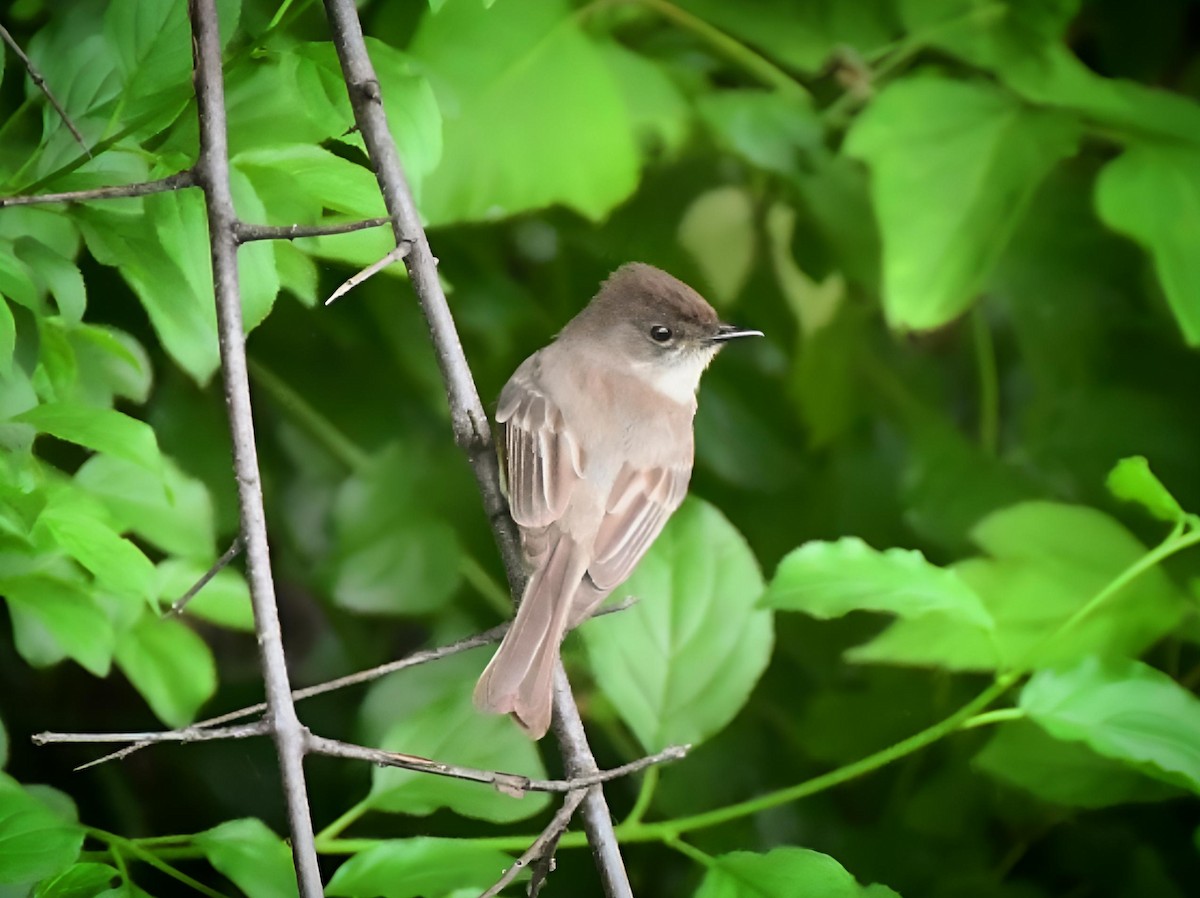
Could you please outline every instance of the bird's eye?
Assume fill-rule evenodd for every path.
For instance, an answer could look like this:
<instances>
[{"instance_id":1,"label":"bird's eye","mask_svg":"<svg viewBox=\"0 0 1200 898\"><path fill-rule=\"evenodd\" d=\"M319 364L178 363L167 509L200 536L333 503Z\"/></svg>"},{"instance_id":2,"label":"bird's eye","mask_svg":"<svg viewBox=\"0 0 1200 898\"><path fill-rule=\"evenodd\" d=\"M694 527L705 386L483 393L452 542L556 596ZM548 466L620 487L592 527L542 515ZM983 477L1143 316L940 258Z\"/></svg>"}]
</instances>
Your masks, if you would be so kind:
<instances>
[{"instance_id":1,"label":"bird's eye","mask_svg":"<svg viewBox=\"0 0 1200 898\"><path fill-rule=\"evenodd\" d=\"M649 331L650 335L656 342L665 343L672 339L673 334L671 329L665 326L659 325L655 325Z\"/></svg>"}]
</instances>

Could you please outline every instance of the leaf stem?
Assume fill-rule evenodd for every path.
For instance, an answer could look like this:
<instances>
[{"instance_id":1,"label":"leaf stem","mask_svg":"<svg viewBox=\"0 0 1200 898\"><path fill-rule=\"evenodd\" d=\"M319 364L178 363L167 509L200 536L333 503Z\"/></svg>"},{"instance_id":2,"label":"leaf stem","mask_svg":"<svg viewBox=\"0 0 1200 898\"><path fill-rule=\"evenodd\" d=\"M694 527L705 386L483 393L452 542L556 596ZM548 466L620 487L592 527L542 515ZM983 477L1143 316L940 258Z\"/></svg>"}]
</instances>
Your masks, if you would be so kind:
<instances>
[{"instance_id":1,"label":"leaf stem","mask_svg":"<svg viewBox=\"0 0 1200 898\"><path fill-rule=\"evenodd\" d=\"M314 838L318 851L322 849L323 843L336 839L339 834L371 810L369 796L354 803L344 812L320 831Z\"/></svg>"},{"instance_id":2,"label":"leaf stem","mask_svg":"<svg viewBox=\"0 0 1200 898\"><path fill-rule=\"evenodd\" d=\"M995 723L1021 719L1025 717L1025 711L1020 708L1014 707L1012 708L995 709L975 715L962 723L961 729L970 729Z\"/></svg>"},{"instance_id":3,"label":"leaf stem","mask_svg":"<svg viewBox=\"0 0 1200 898\"><path fill-rule=\"evenodd\" d=\"M88 834L108 845L120 869L128 882L128 876L121 859L121 851L125 851L170 877L210 898L228 898L224 894L210 887L177 869L140 845L136 841L92 827L87 827Z\"/></svg>"},{"instance_id":4,"label":"leaf stem","mask_svg":"<svg viewBox=\"0 0 1200 898\"><path fill-rule=\"evenodd\" d=\"M248 367L253 379L261 387L303 428L323 446L332 456L353 472L361 472L369 464L370 456L316 409L283 379L255 359L248 359Z\"/></svg>"},{"instance_id":5,"label":"leaf stem","mask_svg":"<svg viewBox=\"0 0 1200 898\"><path fill-rule=\"evenodd\" d=\"M632 826L641 822L652 801L658 783L659 773L657 767L649 767L645 774L634 805L622 826Z\"/></svg>"},{"instance_id":6,"label":"leaf stem","mask_svg":"<svg viewBox=\"0 0 1200 898\"><path fill-rule=\"evenodd\" d=\"M998 442L999 400L997 369L994 344L991 332L981 307L977 302L971 313L973 339L978 372L979 390L979 439L984 452L990 456L995 456Z\"/></svg>"},{"instance_id":7,"label":"leaf stem","mask_svg":"<svg viewBox=\"0 0 1200 898\"><path fill-rule=\"evenodd\" d=\"M459 562L460 572L465 580L484 598L486 602L504 618L511 616L513 609L513 601L507 590L496 581L470 553L465 551L461 553Z\"/></svg>"}]
</instances>

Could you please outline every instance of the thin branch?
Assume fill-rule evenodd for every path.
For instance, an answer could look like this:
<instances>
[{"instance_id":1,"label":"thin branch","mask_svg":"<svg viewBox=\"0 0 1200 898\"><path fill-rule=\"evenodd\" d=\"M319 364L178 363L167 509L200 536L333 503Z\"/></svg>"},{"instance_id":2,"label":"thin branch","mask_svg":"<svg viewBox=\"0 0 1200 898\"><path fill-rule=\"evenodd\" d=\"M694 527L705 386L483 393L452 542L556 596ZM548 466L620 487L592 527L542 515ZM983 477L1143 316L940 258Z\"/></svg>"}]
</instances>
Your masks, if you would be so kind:
<instances>
[{"instance_id":1,"label":"thin branch","mask_svg":"<svg viewBox=\"0 0 1200 898\"><path fill-rule=\"evenodd\" d=\"M174 615L181 615L187 604L222 570L239 554L242 548L240 533L232 542L226 551L193 586L171 605L168 613Z\"/></svg>"},{"instance_id":2,"label":"thin branch","mask_svg":"<svg viewBox=\"0 0 1200 898\"><path fill-rule=\"evenodd\" d=\"M328 306L362 282L368 279L395 262L403 259L411 249L411 242L402 242L380 260L366 267L348 279L341 285L325 300L324 305Z\"/></svg>"},{"instance_id":3,"label":"thin branch","mask_svg":"<svg viewBox=\"0 0 1200 898\"><path fill-rule=\"evenodd\" d=\"M40 746L55 743L84 743L135 742L142 744L173 742L185 743L226 739L239 739L263 735L271 732L268 723L261 720L254 723L231 727L205 727L198 724L176 730L126 733L73 733L41 732L30 737L33 743Z\"/></svg>"},{"instance_id":4,"label":"thin branch","mask_svg":"<svg viewBox=\"0 0 1200 898\"><path fill-rule=\"evenodd\" d=\"M430 662L481 646L499 642L512 622L505 622L488 630L437 648L419 651L404 658L328 681L292 691L292 699L296 702L351 686L373 681L395 672ZM213 727L267 711L267 704L263 702L200 721L191 726L198 728ZM122 759L153 743L146 741L139 742L75 768L77 772L109 761ZM621 602L595 612L593 618L625 610L637 602L631 597Z\"/></svg>"},{"instance_id":5,"label":"thin branch","mask_svg":"<svg viewBox=\"0 0 1200 898\"><path fill-rule=\"evenodd\" d=\"M297 224L281 226L251 224L239 221L236 226L236 236L240 244L260 240L291 240L301 238L337 235L383 226L389 224L389 219L384 217L334 224L318 225L301 225Z\"/></svg>"},{"instance_id":6,"label":"thin branch","mask_svg":"<svg viewBox=\"0 0 1200 898\"><path fill-rule=\"evenodd\" d=\"M236 216L231 193L218 16L215 0L188 0L188 10L192 33L201 146L195 172L204 192L211 250L222 374L231 429L234 469L238 490L241 534L246 554L246 573L252 600L267 702L286 800L293 858L301 898L323 898L303 767L306 731L297 717L290 686L273 583L250 396L237 265Z\"/></svg>"},{"instance_id":7,"label":"thin branch","mask_svg":"<svg viewBox=\"0 0 1200 898\"><path fill-rule=\"evenodd\" d=\"M552 819L539 836L500 878L494 885L481 894L480 898L494 898L524 870L532 863L534 864L534 875L529 887L529 895L534 898L540 890L541 885L552 868L552 859L560 837L569 824L576 810L585 797L583 790L568 793L562 805Z\"/></svg>"},{"instance_id":8,"label":"thin branch","mask_svg":"<svg viewBox=\"0 0 1200 898\"><path fill-rule=\"evenodd\" d=\"M62 192L58 193L0 197L0 207L56 203L75 203L93 200L142 196L194 186L196 182L194 170L185 170L160 179L129 184Z\"/></svg>"},{"instance_id":9,"label":"thin branch","mask_svg":"<svg viewBox=\"0 0 1200 898\"><path fill-rule=\"evenodd\" d=\"M489 420L481 402L438 276L435 262L385 116L378 79L367 52L354 0L324 0L355 119L374 168L398 246L407 242L412 246L405 260L413 288L428 325L447 394L455 440L467 456L480 489L483 505L504 561L512 595L522 596L526 577L516 529L500 487L499 469ZM633 898L602 788L591 787L583 803L585 828L608 898ZM561 661L555 674L555 728L569 776L587 775L597 769Z\"/></svg>"},{"instance_id":10,"label":"thin branch","mask_svg":"<svg viewBox=\"0 0 1200 898\"><path fill-rule=\"evenodd\" d=\"M0 23L0 39L7 44L23 63L32 81L45 96L59 115L65 125L88 157L93 156L82 135L66 111L53 94L44 78L5 27Z\"/></svg>"},{"instance_id":11,"label":"thin branch","mask_svg":"<svg viewBox=\"0 0 1200 898\"><path fill-rule=\"evenodd\" d=\"M597 771L585 776L561 780L545 780L532 778L519 774L473 768L441 762L419 756L382 750L309 734L305 737L309 753L362 761L378 765L396 767L423 773L487 784L508 795L520 797L529 792L566 793L576 791L631 774L651 766L681 759L690 751L690 746L672 746L657 753L609 770Z\"/></svg>"}]
</instances>

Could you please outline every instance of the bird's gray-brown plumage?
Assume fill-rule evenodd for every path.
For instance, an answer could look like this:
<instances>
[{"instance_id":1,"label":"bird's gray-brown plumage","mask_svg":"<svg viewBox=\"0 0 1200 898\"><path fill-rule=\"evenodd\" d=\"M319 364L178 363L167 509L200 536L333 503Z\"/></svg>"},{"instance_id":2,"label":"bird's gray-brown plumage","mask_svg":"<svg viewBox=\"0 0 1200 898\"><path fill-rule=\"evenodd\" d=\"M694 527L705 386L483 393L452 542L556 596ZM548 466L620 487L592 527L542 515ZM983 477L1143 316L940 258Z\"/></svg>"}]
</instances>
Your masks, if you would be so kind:
<instances>
[{"instance_id":1,"label":"bird's gray-brown plumage","mask_svg":"<svg viewBox=\"0 0 1200 898\"><path fill-rule=\"evenodd\" d=\"M566 326L555 341L532 355L517 369L501 393L495 419L502 425L508 498L531 574L512 626L478 682L474 695L477 706L489 712L511 713L535 739L544 735L550 724L553 673L564 633L587 618L631 572L686 494L693 461L692 428L699 377L725 338L749 334L721 324L713 308L691 288L653 266L632 262L610 276L591 303ZM664 326L672 333L668 340L661 339Z\"/></svg>"}]
</instances>

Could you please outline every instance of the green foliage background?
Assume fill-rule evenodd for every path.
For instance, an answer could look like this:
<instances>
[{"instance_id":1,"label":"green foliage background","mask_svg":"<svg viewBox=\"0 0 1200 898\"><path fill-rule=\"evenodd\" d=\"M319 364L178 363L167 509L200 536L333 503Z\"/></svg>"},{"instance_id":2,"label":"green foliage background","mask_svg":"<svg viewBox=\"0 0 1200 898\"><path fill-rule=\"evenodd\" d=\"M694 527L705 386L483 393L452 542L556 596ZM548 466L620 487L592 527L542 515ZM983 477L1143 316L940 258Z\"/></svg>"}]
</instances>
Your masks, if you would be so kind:
<instances>
[{"instance_id":1,"label":"green foliage background","mask_svg":"<svg viewBox=\"0 0 1200 898\"><path fill-rule=\"evenodd\" d=\"M693 495L627 587L641 603L568 639L566 657L602 765L615 765L677 741L696 745L687 760L609 788L637 894L717 896L1186 896L1200 879L1200 630L1196 618L1200 495L1200 74L1196 2L1096 0L677 0L436 0L363 5L373 62L482 396L492 398L521 358L551 337L619 263L638 258L666 268L706 293L727 319L764 329L768 339L722 353L701 390ZM179 619L161 616L236 534L202 203L195 190L113 201L0 209L0 596L0 890L5 895L294 895L272 753L266 741L163 747L75 775L93 749L30 746L32 732L170 727L260 699L245 581L226 570ZM387 253L385 231L243 246L240 267L276 575L295 682L314 683L491 625L509 613L502 572L466 466L453 446L441 384L411 290L394 268L328 310L317 303L351 272ZM0 68L0 195L61 191L167 176L193 163L197 136L184 5L176 0L14 1L3 16L94 149L87 158L10 52ZM381 214L318 3L222 0L234 196L243 219L276 224L334 222ZM329 895L477 895L543 825L548 800L314 758L308 771ZM470 686L486 658L478 651L302 706L315 731L461 763L536 775L557 769L554 751L470 710ZM548 894L600 894L580 833L565 836Z\"/></svg>"}]
</instances>

